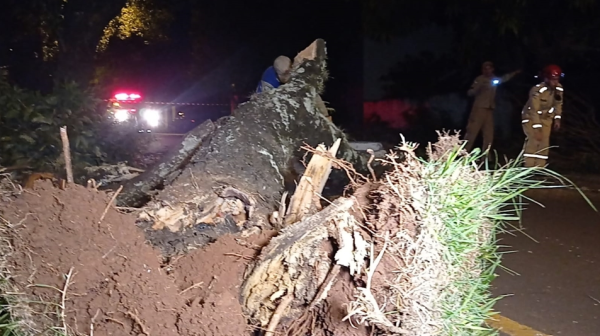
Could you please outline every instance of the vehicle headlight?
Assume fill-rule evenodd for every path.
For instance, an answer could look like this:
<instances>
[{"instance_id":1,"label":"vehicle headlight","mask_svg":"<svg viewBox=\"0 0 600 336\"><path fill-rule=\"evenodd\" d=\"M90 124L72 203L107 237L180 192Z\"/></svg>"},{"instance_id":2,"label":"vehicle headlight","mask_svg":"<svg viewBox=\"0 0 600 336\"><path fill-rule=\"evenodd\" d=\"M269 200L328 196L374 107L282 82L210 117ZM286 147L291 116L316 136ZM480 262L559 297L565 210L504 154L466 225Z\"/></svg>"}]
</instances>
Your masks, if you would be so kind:
<instances>
[{"instance_id":1,"label":"vehicle headlight","mask_svg":"<svg viewBox=\"0 0 600 336\"><path fill-rule=\"evenodd\" d=\"M159 125L160 119L160 111L158 110L151 109L147 109L143 111L143 117L150 127L156 127Z\"/></svg>"},{"instance_id":2,"label":"vehicle headlight","mask_svg":"<svg viewBox=\"0 0 600 336\"><path fill-rule=\"evenodd\" d=\"M117 110L116 110L114 115L115 119L119 122L123 122L129 119L129 111L125 109L119 109Z\"/></svg>"}]
</instances>

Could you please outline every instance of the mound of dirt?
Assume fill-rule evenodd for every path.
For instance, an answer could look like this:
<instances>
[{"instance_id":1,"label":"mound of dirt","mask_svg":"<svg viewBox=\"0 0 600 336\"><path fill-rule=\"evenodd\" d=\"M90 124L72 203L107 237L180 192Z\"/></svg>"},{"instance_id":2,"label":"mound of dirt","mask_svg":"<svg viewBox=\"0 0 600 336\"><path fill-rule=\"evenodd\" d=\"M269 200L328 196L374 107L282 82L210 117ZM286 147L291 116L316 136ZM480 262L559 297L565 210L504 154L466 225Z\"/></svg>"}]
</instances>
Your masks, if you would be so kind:
<instances>
[{"instance_id":1,"label":"mound of dirt","mask_svg":"<svg viewBox=\"0 0 600 336\"><path fill-rule=\"evenodd\" d=\"M236 335L249 334L236 294L245 268L245 261L235 256L242 255L248 259L257 254L258 245L268 242L269 233L249 237L243 247L233 237L227 236L203 250L197 250L169 264L163 264L160 253L147 244L142 231L135 226L134 217L109 209L104 219L100 222L105 206L110 202L110 195L74 185L64 190L57 189L49 182L38 182L34 190L2 204L0 215L13 226L13 252L8 259L13 279L12 284L27 300L40 302L27 305L36 312L23 310L18 315L29 316L29 323L39 331L52 327L63 327L63 321L74 332L89 334L92 323L95 335Z\"/></svg>"},{"instance_id":2,"label":"mound of dirt","mask_svg":"<svg viewBox=\"0 0 600 336\"><path fill-rule=\"evenodd\" d=\"M29 326L29 331L34 334L53 328L60 331L66 326L70 334L80 334L97 336L110 335L203 335L211 336L238 335L253 335L255 328L248 325L239 300L240 290L247 267L277 232L267 231L245 237L238 235L226 235L204 248L164 261L160 251L146 242L143 230L135 225L135 216L109 208L104 218L100 220L111 198L110 194L76 185L60 190L47 181L39 181L33 190L29 190L18 196L0 200L0 215L4 222L13 225L7 232L12 246L12 253L5 258L11 275L10 290L17 294L12 304L21 307L13 311L14 315ZM315 319L313 335L369 335L364 328L355 329L341 320L346 314L345 304L352 299L353 285L347 273L333 287Z\"/></svg>"}]
</instances>

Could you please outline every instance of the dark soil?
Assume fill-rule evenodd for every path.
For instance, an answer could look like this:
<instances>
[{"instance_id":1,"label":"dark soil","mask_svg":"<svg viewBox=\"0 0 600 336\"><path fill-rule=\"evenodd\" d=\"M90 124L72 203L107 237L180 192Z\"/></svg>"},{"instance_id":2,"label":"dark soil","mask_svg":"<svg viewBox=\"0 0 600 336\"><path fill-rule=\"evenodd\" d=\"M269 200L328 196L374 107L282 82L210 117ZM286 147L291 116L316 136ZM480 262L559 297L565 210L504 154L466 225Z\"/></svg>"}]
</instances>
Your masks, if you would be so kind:
<instances>
[{"instance_id":1,"label":"dark soil","mask_svg":"<svg viewBox=\"0 0 600 336\"><path fill-rule=\"evenodd\" d=\"M74 185L62 191L47 181L39 181L35 187L19 196L0 200L0 216L15 226L12 239L14 252L9 258L15 288L24 293L23 299L41 302L61 304L67 275L72 268L72 273L66 293L64 315L71 334L90 334L91 324L94 336L113 335L204 335L208 336L243 335L254 335L255 328L248 325L239 302L239 292L247 266L276 233L267 231L244 238L240 235L224 235L204 248L164 261L160 251L146 242L143 230L135 225L135 216L119 212L111 207L103 220L99 221L111 198L110 194ZM352 298L353 286L348 274L335 284L321 310L313 335L369 335L364 328L355 329L345 322L340 322L346 311L345 304ZM41 331L51 326L62 326L59 309L49 304L30 304L37 312L28 318Z\"/></svg>"}]
</instances>

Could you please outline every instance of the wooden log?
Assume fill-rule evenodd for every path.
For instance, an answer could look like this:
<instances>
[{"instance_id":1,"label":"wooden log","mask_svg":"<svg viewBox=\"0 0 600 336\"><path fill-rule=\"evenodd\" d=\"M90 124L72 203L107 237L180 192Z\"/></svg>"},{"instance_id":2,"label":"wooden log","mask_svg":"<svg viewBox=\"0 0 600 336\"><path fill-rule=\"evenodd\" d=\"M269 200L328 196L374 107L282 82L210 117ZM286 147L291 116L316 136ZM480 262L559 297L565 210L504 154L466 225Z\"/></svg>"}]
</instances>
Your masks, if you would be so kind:
<instances>
[{"instance_id":1,"label":"wooden log","mask_svg":"<svg viewBox=\"0 0 600 336\"><path fill-rule=\"evenodd\" d=\"M344 133L322 114L317 106L318 96L323 90L327 78L325 41L317 40L296 57L290 82L273 90L254 95L249 102L240 105L233 116L224 117L215 122L215 129L202 143L187 165L178 171L172 182L166 183L140 215L138 225L145 229L148 241L161 248L164 254L169 255L206 244L222 234L229 232L238 232L251 226L270 227L269 215L279 207L279 202L285 190L284 182L292 172L292 162L299 160L303 155L299 150L304 143L314 147L322 143L329 147L340 138L338 156L354 164L357 170L367 171L366 164L368 157L355 151L350 145Z\"/></svg>"}]
</instances>

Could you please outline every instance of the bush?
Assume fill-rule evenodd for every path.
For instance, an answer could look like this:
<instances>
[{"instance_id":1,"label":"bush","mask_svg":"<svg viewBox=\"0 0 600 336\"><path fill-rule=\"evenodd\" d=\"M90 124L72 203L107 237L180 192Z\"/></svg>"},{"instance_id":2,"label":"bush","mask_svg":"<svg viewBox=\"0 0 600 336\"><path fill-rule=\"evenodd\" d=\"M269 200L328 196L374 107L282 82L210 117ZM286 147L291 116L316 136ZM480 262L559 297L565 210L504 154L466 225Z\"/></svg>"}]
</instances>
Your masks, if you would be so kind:
<instances>
[{"instance_id":1,"label":"bush","mask_svg":"<svg viewBox=\"0 0 600 336\"><path fill-rule=\"evenodd\" d=\"M74 83L57 84L53 93L46 95L25 90L12 85L8 82L6 74L0 74L0 165L7 166L27 167L37 171L60 172L64 166L59 128L66 125L70 141L73 166L76 172L86 166L128 159L134 153L139 151L140 141L134 141L135 132L114 127L106 117L102 101L96 98L91 90L82 88Z\"/></svg>"}]
</instances>

